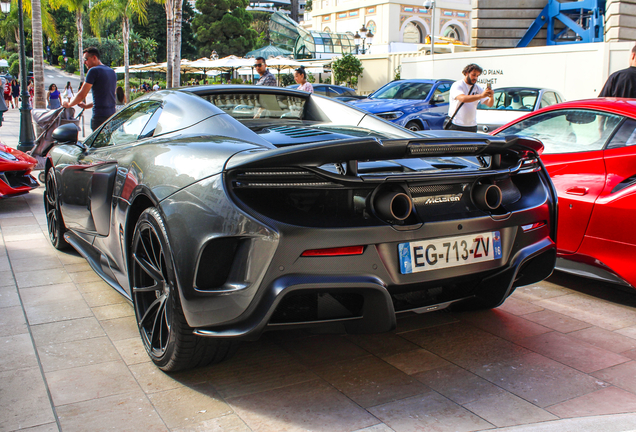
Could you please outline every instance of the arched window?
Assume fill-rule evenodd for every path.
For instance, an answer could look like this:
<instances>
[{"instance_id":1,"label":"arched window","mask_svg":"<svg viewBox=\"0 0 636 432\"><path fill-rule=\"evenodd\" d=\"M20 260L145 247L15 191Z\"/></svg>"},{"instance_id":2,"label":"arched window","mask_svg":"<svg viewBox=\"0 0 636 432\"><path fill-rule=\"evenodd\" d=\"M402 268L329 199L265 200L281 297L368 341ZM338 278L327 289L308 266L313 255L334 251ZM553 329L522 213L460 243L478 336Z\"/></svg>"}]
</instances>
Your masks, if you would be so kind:
<instances>
[{"instance_id":1,"label":"arched window","mask_svg":"<svg viewBox=\"0 0 636 432\"><path fill-rule=\"evenodd\" d=\"M419 25L413 22L408 22L405 27L403 34L403 43L422 43L423 39L423 33Z\"/></svg>"},{"instance_id":2,"label":"arched window","mask_svg":"<svg viewBox=\"0 0 636 432\"><path fill-rule=\"evenodd\" d=\"M461 32L457 26L453 25L448 25L444 31L443 36L459 40L461 41L462 39Z\"/></svg>"},{"instance_id":3,"label":"arched window","mask_svg":"<svg viewBox=\"0 0 636 432\"><path fill-rule=\"evenodd\" d=\"M372 20L368 22L367 25L368 30L372 32L374 36L375 34L376 36L376 31L377 27L375 22Z\"/></svg>"},{"instance_id":4,"label":"arched window","mask_svg":"<svg viewBox=\"0 0 636 432\"><path fill-rule=\"evenodd\" d=\"M324 28L323 31L324 32L330 33L331 31L329 27L328 26Z\"/></svg>"}]
</instances>

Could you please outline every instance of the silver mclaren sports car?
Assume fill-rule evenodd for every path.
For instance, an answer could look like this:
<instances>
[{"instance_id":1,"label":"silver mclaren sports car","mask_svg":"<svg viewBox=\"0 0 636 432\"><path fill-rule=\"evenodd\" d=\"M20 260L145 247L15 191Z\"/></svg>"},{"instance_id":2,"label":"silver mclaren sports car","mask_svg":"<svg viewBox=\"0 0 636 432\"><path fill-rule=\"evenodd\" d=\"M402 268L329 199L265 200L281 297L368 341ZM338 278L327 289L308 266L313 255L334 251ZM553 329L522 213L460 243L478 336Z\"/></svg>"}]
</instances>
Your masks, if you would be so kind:
<instances>
[{"instance_id":1,"label":"silver mclaren sports car","mask_svg":"<svg viewBox=\"0 0 636 432\"><path fill-rule=\"evenodd\" d=\"M529 139L447 131L415 133L333 99L285 88L222 85L159 91L130 103L81 142L74 125L63 125L54 131L55 146L47 151L45 204L50 240L57 249L73 246L105 281L133 303L141 338L152 361L165 372L217 363L231 355L240 340L254 340L265 331L297 327L351 333L385 332L396 328L396 314L429 312L445 308L495 308L519 286L536 282L550 276L555 263L557 197L539 155L542 143Z\"/></svg>"}]
</instances>

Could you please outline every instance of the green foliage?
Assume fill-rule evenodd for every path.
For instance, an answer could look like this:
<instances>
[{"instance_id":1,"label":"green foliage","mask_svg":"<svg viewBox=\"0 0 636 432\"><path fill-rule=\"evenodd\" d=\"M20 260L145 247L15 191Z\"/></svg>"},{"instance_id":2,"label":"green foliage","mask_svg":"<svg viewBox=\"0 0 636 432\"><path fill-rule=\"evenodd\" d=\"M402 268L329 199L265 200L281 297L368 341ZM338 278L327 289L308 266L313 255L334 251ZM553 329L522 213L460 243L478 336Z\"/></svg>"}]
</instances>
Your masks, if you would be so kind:
<instances>
[{"instance_id":1,"label":"green foliage","mask_svg":"<svg viewBox=\"0 0 636 432\"><path fill-rule=\"evenodd\" d=\"M248 6L248 0L196 0L196 7L201 13L193 19L193 28L196 35L196 40L200 55L208 57L214 49L220 57L231 55L242 56L254 47L258 35L256 31L250 27L252 20L251 14L244 9Z\"/></svg>"},{"instance_id":2,"label":"green foliage","mask_svg":"<svg viewBox=\"0 0 636 432\"><path fill-rule=\"evenodd\" d=\"M399 65L399 66L395 68L395 71L394 80L398 80L401 79L401 65Z\"/></svg>"},{"instance_id":3,"label":"green foliage","mask_svg":"<svg viewBox=\"0 0 636 432\"><path fill-rule=\"evenodd\" d=\"M59 65L63 66L64 64L64 57L63 55L59 55L57 59Z\"/></svg>"},{"instance_id":4,"label":"green foliage","mask_svg":"<svg viewBox=\"0 0 636 432\"><path fill-rule=\"evenodd\" d=\"M184 0L182 9L182 13L181 58L196 59L198 52L196 45L192 23L195 16L194 10L188 1ZM164 52L166 51L164 46Z\"/></svg>"},{"instance_id":5,"label":"green foliage","mask_svg":"<svg viewBox=\"0 0 636 432\"><path fill-rule=\"evenodd\" d=\"M8 72L15 77L20 78L20 65L19 56L11 55L8 61L9 67ZM27 71L33 71L33 58L27 57L26 61Z\"/></svg>"},{"instance_id":6,"label":"green foliage","mask_svg":"<svg viewBox=\"0 0 636 432\"><path fill-rule=\"evenodd\" d=\"M70 57L66 65L66 71L70 73L75 73L78 69L79 68L79 64L77 60Z\"/></svg>"},{"instance_id":7,"label":"green foliage","mask_svg":"<svg viewBox=\"0 0 636 432\"><path fill-rule=\"evenodd\" d=\"M268 45L270 41L269 26L269 22L271 14L269 12L257 11L252 11L251 13L253 20L251 24L251 28L255 30L258 34L256 44L255 42L255 47L263 47Z\"/></svg>"},{"instance_id":8,"label":"green foliage","mask_svg":"<svg viewBox=\"0 0 636 432\"><path fill-rule=\"evenodd\" d=\"M294 77L295 76L291 73L288 74L280 75L280 86L283 87L294 84L295 82Z\"/></svg>"},{"instance_id":9,"label":"green foliage","mask_svg":"<svg viewBox=\"0 0 636 432\"><path fill-rule=\"evenodd\" d=\"M77 48L77 31L75 19L75 13L70 12L65 8L53 9L51 12L58 28L59 36L56 41L45 37L43 41L43 47L45 58L47 55L46 47L49 46L51 50L51 60L57 60L61 56L62 60L57 62L60 66L64 64L62 50L66 49L66 56L70 58L81 58L81 53L78 57ZM84 35L86 36L88 27L86 27ZM66 38L67 42L65 45L62 41Z\"/></svg>"},{"instance_id":10,"label":"green foliage","mask_svg":"<svg viewBox=\"0 0 636 432\"><path fill-rule=\"evenodd\" d=\"M156 56L158 44L154 39L146 38L141 37L138 33L132 31L130 32L129 47L129 61L131 65L138 64L144 64L157 61Z\"/></svg>"},{"instance_id":11,"label":"green foliage","mask_svg":"<svg viewBox=\"0 0 636 432\"><path fill-rule=\"evenodd\" d=\"M11 63L10 62L9 73L15 77L19 75L19 68L20 68L18 60L15 61Z\"/></svg>"},{"instance_id":12,"label":"green foliage","mask_svg":"<svg viewBox=\"0 0 636 432\"><path fill-rule=\"evenodd\" d=\"M19 54L17 53L15 53L11 55L8 60L8 64L11 65L16 61L19 61Z\"/></svg>"},{"instance_id":13,"label":"green foliage","mask_svg":"<svg viewBox=\"0 0 636 432\"><path fill-rule=\"evenodd\" d=\"M119 65L123 64L123 46L117 39L109 37L110 38L103 38L99 39L94 37L84 37L84 48L93 47L98 49L100 53L100 59L104 64L109 65L115 64Z\"/></svg>"},{"instance_id":14,"label":"green foliage","mask_svg":"<svg viewBox=\"0 0 636 432\"><path fill-rule=\"evenodd\" d=\"M148 58L152 57L155 59L141 63L146 63L151 61L162 62L166 62L166 33L167 25L166 20L165 5L158 3L152 2L148 4L147 13L148 22L142 25L136 17L134 20L134 30L140 37L153 40L157 43L157 47L152 53L148 53ZM181 58L195 59L198 53L195 43L192 27L192 20L195 13L188 1L184 1L182 8L182 33ZM130 59L131 64L137 63Z\"/></svg>"},{"instance_id":15,"label":"green foliage","mask_svg":"<svg viewBox=\"0 0 636 432\"><path fill-rule=\"evenodd\" d=\"M145 92L137 91L138 92L131 93L131 96L130 101L132 101L136 99L145 95L147 94ZM123 89L123 86L122 87Z\"/></svg>"},{"instance_id":16,"label":"green foliage","mask_svg":"<svg viewBox=\"0 0 636 432\"><path fill-rule=\"evenodd\" d=\"M313 1L311 0L307 0L305 6L305 11L307 12L311 12L313 8Z\"/></svg>"},{"instance_id":17,"label":"green foliage","mask_svg":"<svg viewBox=\"0 0 636 432\"><path fill-rule=\"evenodd\" d=\"M348 87L356 88L357 86L359 77L362 77L363 69L361 61L356 57L351 54L345 54L344 56L336 60L332 64L332 72L334 76L336 84L346 83Z\"/></svg>"},{"instance_id":18,"label":"green foliage","mask_svg":"<svg viewBox=\"0 0 636 432\"><path fill-rule=\"evenodd\" d=\"M307 73L307 81L313 84L316 81L314 75L310 73Z\"/></svg>"}]
</instances>

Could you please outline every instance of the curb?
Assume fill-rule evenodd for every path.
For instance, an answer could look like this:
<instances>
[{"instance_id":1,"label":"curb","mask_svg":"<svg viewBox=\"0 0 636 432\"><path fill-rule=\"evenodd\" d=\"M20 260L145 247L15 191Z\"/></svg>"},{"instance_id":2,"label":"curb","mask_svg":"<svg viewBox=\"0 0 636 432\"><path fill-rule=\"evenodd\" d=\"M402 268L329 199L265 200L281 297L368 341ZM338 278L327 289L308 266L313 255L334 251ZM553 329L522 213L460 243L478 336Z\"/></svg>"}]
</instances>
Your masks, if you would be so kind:
<instances>
[{"instance_id":1,"label":"curb","mask_svg":"<svg viewBox=\"0 0 636 432\"><path fill-rule=\"evenodd\" d=\"M52 65L48 64L45 64L44 67L45 70L48 69L52 70L68 78L80 79L80 75L77 75L69 73Z\"/></svg>"}]
</instances>

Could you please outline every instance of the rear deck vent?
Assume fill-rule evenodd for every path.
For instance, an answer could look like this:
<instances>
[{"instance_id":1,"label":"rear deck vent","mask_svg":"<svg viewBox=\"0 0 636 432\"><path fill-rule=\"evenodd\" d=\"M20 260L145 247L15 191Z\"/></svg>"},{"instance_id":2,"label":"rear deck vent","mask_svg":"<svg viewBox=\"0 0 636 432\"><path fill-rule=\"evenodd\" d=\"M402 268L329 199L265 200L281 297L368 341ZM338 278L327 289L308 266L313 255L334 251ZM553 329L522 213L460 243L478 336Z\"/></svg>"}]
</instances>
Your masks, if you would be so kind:
<instances>
[{"instance_id":1,"label":"rear deck vent","mask_svg":"<svg viewBox=\"0 0 636 432\"><path fill-rule=\"evenodd\" d=\"M315 129L301 128L290 126L280 126L276 127L270 128L271 131L277 132L283 134L292 138L303 138L307 137L324 135L328 135L330 133L321 131Z\"/></svg>"}]
</instances>

